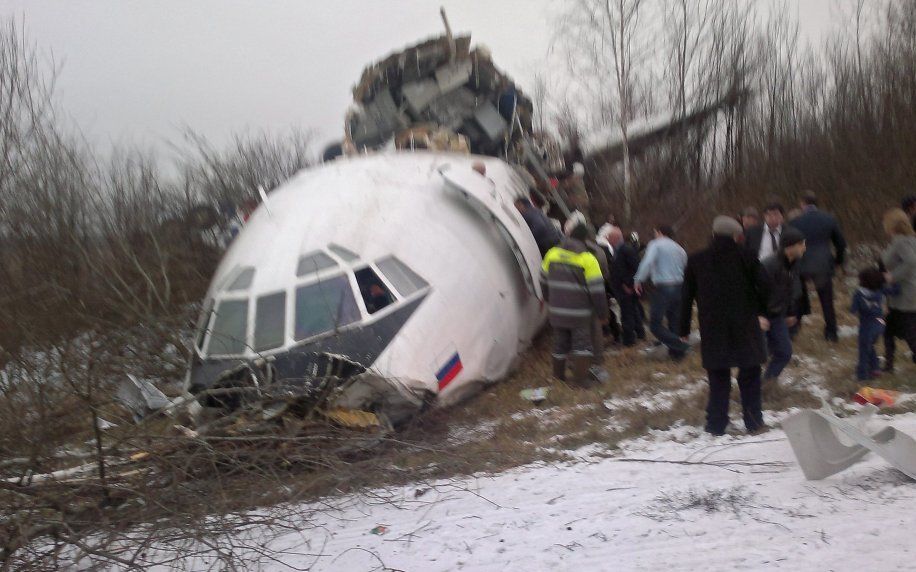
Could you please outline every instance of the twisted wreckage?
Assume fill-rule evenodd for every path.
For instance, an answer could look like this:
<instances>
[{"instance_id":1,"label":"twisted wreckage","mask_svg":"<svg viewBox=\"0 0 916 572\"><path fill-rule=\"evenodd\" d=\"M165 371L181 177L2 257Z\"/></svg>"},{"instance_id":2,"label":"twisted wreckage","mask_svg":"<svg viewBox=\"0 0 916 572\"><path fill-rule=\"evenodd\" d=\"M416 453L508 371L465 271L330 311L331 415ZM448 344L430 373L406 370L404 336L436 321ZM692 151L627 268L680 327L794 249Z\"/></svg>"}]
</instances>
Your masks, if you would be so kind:
<instances>
[{"instance_id":1,"label":"twisted wreckage","mask_svg":"<svg viewBox=\"0 0 916 572\"><path fill-rule=\"evenodd\" d=\"M235 406L249 398L305 401L325 411L366 411L386 425L400 423L429 404L448 405L507 375L517 357L544 323L545 310L537 279L541 259L534 238L512 203L533 191L551 193L546 177L557 161L531 141L531 101L493 65L484 48L471 49L470 36L453 38L450 33L392 55L366 69L353 92L356 107L346 117L345 138L334 158L298 174L264 199L223 257L207 293L185 387L205 406ZM552 200L565 209L556 193Z\"/></svg>"}]
</instances>

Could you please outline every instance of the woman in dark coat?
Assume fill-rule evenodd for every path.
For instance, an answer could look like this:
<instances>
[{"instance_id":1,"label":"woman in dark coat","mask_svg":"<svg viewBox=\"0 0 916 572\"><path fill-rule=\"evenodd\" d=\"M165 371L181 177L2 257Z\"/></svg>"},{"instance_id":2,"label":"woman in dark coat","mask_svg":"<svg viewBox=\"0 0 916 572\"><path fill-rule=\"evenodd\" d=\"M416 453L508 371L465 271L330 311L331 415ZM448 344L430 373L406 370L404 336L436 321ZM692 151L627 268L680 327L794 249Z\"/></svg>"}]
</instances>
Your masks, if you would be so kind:
<instances>
[{"instance_id":1,"label":"woman in dark coat","mask_svg":"<svg viewBox=\"0 0 916 572\"><path fill-rule=\"evenodd\" d=\"M703 367L707 370L710 387L707 415L706 431L716 435L724 434L728 421L728 409L731 384L731 368L738 368L738 379L745 425L748 432L755 433L765 430L761 409L761 366L767 358L762 328L769 327L766 316L769 287L765 272L756 257L740 247L737 241L743 230L736 219L720 215L714 220L712 242L708 248L689 257L683 287L680 335L686 338L690 331L693 301L697 301Z\"/></svg>"}]
</instances>

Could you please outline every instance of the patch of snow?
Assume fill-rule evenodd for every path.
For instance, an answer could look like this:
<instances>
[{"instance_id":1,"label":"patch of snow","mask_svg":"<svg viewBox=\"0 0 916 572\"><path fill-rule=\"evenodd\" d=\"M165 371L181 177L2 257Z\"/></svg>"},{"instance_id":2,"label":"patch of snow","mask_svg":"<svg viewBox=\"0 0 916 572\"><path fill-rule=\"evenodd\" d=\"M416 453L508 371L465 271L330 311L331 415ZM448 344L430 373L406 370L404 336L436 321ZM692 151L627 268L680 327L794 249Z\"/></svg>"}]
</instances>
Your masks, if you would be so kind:
<instances>
[{"instance_id":1,"label":"patch of snow","mask_svg":"<svg viewBox=\"0 0 916 572\"><path fill-rule=\"evenodd\" d=\"M858 326L843 325L839 325L837 329L837 334L839 338L852 338L858 336Z\"/></svg>"},{"instance_id":2,"label":"patch of snow","mask_svg":"<svg viewBox=\"0 0 916 572\"><path fill-rule=\"evenodd\" d=\"M268 545L279 562L263 562L268 566L286 565L314 570L366 570L383 566L405 570L559 570L640 569L713 570L781 568L788 570L910 570L915 550L911 545L911 515L916 497L916 485L872 455L843 473L823 481L807 482L798 468L785 435L779 429L757 437L709 436L692 427L681 426L622 444L620 456L601 458L584 453L577 462L552 465L541 462L490 476L478 476L439 481L418 494L418 485L388 488L363 495L347 495L315 506L318 510L308 529L275 538ZM916 435L916 413L889 418L898 429ZM191 559L180 564L195 569L204 566L202 561ZM371 533L378 525L385 525L385 535Z\"/></svg>"},{"instance_id":3,"label":"patch of snow","mask_svg":"<svg viewBox=\"0 0 916 572\"><path fill-rule=\"evenodd\" d=\"M501 420L485 420L476 425L472 426L463 425L450 427L447 440L451 445L461 445L476 441L488 439L494 436L497 428L501 424Z\"/></svg>"},{"instance_id":4,"label":"patch of snow","mask_svg":"<svg viewBox=\"0 0 916 572\"><path fill-rule=\"evenodd\" d=\"M603 403L604 407L612 413L618 410L628 410L639 409L644 410L648 413L670 410L678 400L688 398L703 390L706 385L704 381L695 381L678 389L658 391L645 391L631 397L606 399ZM660 375L664 377L665 373Z\"/></svg>"}]
</instances>

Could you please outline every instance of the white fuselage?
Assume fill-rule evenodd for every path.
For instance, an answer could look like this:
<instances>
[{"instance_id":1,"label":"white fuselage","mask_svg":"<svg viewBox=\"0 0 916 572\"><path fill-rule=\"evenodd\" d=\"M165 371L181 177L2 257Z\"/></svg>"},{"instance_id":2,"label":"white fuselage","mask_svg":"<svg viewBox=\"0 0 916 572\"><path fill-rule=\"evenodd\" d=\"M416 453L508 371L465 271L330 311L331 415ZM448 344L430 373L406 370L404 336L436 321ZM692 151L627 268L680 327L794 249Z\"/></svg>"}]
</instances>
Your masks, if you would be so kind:
<instances>
[{"instance_id":1,"label":"white fuselage","mask_svg":"<svg viewBox=\"0 0 916 572\"><path fill-rule=\"evenodd\" d=\"M489 157L419 152L395 152L334 161L302 172L268 195L268 201L255 211L220 263L206 297L216 310L206 321L207 335L198 339L198 360L219 363L273 356L332 337L353 337L361 330L384 329L385 321L412 302L420 302L388 340L372 362L363 364L371 375L393 384L404 396L417 401L432 393L439 404L453 403L482 383L502 379L544 321L544 309L536 279L541 259L533 237L512 201L528 192L524 183L509 164ZM382 280L372 291L386 293L389 302L379 310L361 291L370 288L360 277L369 274ZM319 301L300 299L325 286L307 288L311 283L352 289L354 306L345 300L347 292L322 293ZM336 317L349 316L325 328L306 314L322 304ZM211 340L213 330L243 332L245 339L221 344ZM389 263L391 256L422 280L407 280L394 276ZM302 256L320 252L321 264L313 265L296 274ZM474 162L486 165L486 176L472 170ZM254 269L249 281L238 276L246 269ZM236 317L229 316L230 305L219 305L234 300Z\"/></svg>"}]
</instances>

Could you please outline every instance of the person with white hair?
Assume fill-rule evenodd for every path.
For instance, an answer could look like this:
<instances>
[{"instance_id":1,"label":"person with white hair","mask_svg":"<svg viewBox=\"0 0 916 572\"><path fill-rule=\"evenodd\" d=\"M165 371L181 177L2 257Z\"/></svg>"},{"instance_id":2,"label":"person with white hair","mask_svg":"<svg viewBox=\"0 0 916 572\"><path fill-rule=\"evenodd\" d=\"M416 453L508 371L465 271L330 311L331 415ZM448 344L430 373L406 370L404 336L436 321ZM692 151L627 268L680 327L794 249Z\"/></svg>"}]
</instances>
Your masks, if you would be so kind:
<instances>
[{"instance_id":1,"label":"person with white hair","mask_svg":"<svg viewBox=\"0 0 916 572\"><path fill-rule=\"evenodd\" d=\"M767 316L770 291L768 278L758 258L738 244L743 238L743 229L736 219L724 215L714 218L713 235L709 248L689 256L685 271L681 307L680 334L685 340L690 332L694 300L697 304L701 342L702 365L707 370L709 390L705 431L714 435L723 435L727 429L732 368L738 368L737 378L740 391L744 424L749 433L754 434L767 430L761 412L761 365L768 360L763 331L770 328Z\"/></svg>"}]
</instances>

